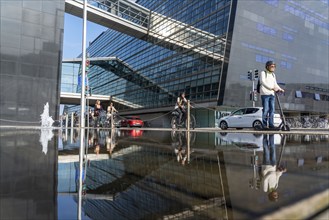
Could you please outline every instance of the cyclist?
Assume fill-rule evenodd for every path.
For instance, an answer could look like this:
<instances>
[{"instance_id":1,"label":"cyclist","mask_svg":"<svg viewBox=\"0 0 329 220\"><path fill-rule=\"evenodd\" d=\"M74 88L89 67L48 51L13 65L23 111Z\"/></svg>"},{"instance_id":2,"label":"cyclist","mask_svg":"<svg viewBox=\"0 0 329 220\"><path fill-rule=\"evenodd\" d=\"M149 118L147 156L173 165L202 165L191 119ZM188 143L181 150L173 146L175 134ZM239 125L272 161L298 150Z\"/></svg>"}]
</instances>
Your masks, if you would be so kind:
<instances>
[{"instance_id":1,"label":"cyclist","mask_svg":"<svg viewBox=\"0 0 329 220\"><path fill-rule=\"evenodd\" d=\"M107 125L111 125L112 121L111 123L112 117L114 121L115 117L117 112L118 114L118 112L114 106L112 102L111 102L109 106L107 108L106 119L107 121L105 122L109 124Z\"/></svg>"},{"instance_id":2,"label":"cyclist","mask_svg":"<svg viewBox=\"0 0 329 220\"><path fill-rule=\"evenodd\" d=\"M111 102L109 106L107 108L107 119L111 119L111 116L113 113L113 117L116 115L114 114L118 112L115 108L112 102Z\"/></svg>"},{"instance_id":3,"label":"cyclist","mask_svg":"<svg viewBox=\"0 0 329 220\"><path fill-rule=\"evenodd\" d=\"M186 114L186 109L185 104L187 104L187 99L185 97L185 92L182 92L177 99L175 106L175 110L179 113L179 119L178 123L180 126L185 118Z\"/></svg>"}]
</instances>

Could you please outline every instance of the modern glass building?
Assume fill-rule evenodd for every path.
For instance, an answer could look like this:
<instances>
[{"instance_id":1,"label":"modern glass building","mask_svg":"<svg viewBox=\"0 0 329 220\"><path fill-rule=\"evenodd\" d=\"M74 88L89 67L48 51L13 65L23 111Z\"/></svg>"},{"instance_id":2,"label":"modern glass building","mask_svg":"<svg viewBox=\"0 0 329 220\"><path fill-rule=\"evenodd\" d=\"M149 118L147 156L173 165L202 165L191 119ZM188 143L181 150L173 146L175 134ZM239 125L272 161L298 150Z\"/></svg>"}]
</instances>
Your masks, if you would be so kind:
<instances>
[{"instance_id":1,"label":"modern glass building","mask_svg":"<svg viewBox=\"0 0 329 220\"><path fill-rule=\"evenodd\" d=\"M247 71L263 70L266 61L273 60L277 63L276 77L286 92L281 101L284 111L293 114L318 114L324 116L329 112L328 41L328 0L311 1L275 0L240 1L218 0L179 1L166 0L162 1L139 0L135 2L149 10L150 16L147 25L149 33L158 33L159 37L149 34L138 38L110 29L103 33L89 45L88 52L91 58L102 57L112 57L113 59L100 63L92 62L88 74L89 84L94 94L110 95L121 110L152 110L157 111L172 108L180 92L185 91L188 98L199 106L218 110L222 110L253 105L250 96L253 82L247 78ZM118 1L97 1L97 4L110 11L114 6L118 7ZM258 98L254 105L262 106ZM126 17L123 12L120 17Z\"/></svg>"},{"instance_id":2,"label":"modern glass building","mask_svg":"<svg viewBox=\"0 0 329 220\"><path fill-rule=\"evenodd\" d=\"M283 105L284 111L323 113L328 113L329 108L328 65L328 47L329 43L328 38L328 1L295 1L264 0L262 1L237 1L233 31L232 43L230 47L227 72L223 72L226 76L226 80L222 81L220 90L224 91L223 96L223 105L236 105L237 101L248 106L248 94L251 88L251 82L241 80L248 70L264 69L264 63L268 60L274 60L277 64L276 77L278 82L284 83L285 96L281 98ZM301 96L296 95L300 92Z\"/></svg>"},{"instance_id":3,"label":"modern glass building","mask_svg":"<svg viewBox=\"0 0 329 220\"><path fill-rule=\"evenodd\" d=\"M188 98L199 106L215 110L223 110L252 105L249 95L252 88L252 81L247 79L247 71L256 69L262 70L266 61L270 59L275 61L278 65L276 76L279 82L283 83L286 94L281 99L285 111L291 113L308 113L324 115L329 111L328 64L328 0L310 1L277 0L239 1L220 0L180 1L162 0L164 1L138 0L135 5L124 0L94 0L89 3L111 13L116 12L115 17L128 20L131 26L138 25L146 29L147 33L134 35L128 27L120 28L114 26L102 34L89 45L88 52L91 58L107 57L107 60L91 63L88 75L90 86L94 94L109 95L121 111L164 111L172 108L179 93L185 90ZM50 113L54 118L58 117L60 89L68 87L66 83L73 84L64 78L60 79L63 29L65 1L9 1L1 0L1 45L0 50L1 67L0 78L1 88L0 101L1 125L19 123L28 125L39 124L44 105L48 102L50 107ZM256 101L255 105L260 106L260 102Z\"/></svg>"},{"instance_id":4,"label":"modern glass building","mask_svg":"<svg viewBox=\"0 0 329 220\"><path fill-rule=\"evenodd\" d=\"M163 39L148 36L144 36L140 39L120 33L110 29L102 34L89 46L88 51L91 57L115 57L112 61L107 61L107 66L91 62L91 67L88 73L89 83L94 94L112 95L114 101L119 99L118 104L123 100L129 104L119 107L125 109L152 109L173 106L180 92L185 91L190 99L195 102L204 103L208 106L217 106L219 82L222 70L227 28L231 5L229 1L194 1L190 2L186 1L138 1L137 3L150 9L152 14L149 29L162 35ZM179 41L189 46L180 45ZM172 38L176 42L169 42Z\"/></svg>"},{"instance_id":5,"label":"modern glass building","mask_svg":"<svg viewBox=\"0 0 329 220\"><path fill-rule=\"evenodd\" d=\"M58 117L59 106L61 65L64 18L64 1L57 1L1 0L0 5L0 89L0 125L25 125L40 126L41 117L40 116L43 112L45 103L49 103L50 114L54 119Z\"/></svg>"}]
</instances>

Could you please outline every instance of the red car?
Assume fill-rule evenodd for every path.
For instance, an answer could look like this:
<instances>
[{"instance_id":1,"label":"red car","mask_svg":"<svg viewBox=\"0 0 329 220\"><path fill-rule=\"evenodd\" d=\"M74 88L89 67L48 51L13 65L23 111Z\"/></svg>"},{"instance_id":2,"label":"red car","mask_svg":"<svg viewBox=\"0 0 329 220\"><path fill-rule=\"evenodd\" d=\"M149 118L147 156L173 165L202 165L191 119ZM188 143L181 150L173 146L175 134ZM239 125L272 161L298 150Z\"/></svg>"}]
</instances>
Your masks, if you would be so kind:
<instances>
[{"instance_id":1,"label":"red car","mask_svg":"<svg viewBox=\"0 0 329 220\"><path fill-rule=\"evenodd\" d=\"M120 126L123 127L142 127L144 126L144 122L139 118L141 117L135 116L129 116L131 117L126 117L126 118L120 121Z\"/></svg>"}]
</instances>

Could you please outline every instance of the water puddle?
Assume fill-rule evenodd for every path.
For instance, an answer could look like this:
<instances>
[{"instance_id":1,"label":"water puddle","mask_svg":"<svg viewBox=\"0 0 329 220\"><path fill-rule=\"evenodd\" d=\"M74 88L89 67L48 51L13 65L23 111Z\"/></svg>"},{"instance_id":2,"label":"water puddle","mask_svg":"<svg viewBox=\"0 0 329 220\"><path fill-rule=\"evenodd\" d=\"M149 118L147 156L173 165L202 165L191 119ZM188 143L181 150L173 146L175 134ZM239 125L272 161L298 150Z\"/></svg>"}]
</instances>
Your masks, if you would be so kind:
<instances>
[{"instance_id":1,"label":"water puddle","mask_svg":"<svg viewBox=\"0 0 329 220\"><path fill-rule=\"evenodd\" d=\"M329 135L298 135L204 132L168 131L155 131L134 129L130 130L115 129L111 130L95 129L86 130L70 129L46 131L38 130L1 129L0 150L1 200L0 219L137 219L227 219L286 218L285 209L301 218L313 216L323 208L328 206L328 149ZM85 132L83 143L83 158L80 158L80 133ZM298 212L301 208L306 210L306 214Z\"/></svg>"}]
</instances>

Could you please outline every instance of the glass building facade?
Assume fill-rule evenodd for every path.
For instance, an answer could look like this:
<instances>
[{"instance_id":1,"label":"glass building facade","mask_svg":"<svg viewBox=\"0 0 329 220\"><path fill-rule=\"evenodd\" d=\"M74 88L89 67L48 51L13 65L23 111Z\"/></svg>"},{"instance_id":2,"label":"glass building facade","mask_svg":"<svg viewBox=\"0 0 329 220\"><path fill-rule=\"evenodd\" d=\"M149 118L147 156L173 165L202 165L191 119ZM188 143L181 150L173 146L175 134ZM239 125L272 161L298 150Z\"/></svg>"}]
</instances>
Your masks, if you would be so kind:
<instances>
[{"instance_id":1,"label":"glass building facade","mask_svg":"<svg viewBox=\"0 0 329 220\"><path fill-rule=\"evenodd\" d=\"M227 28L231 5L230 1L208 1L138 1L137 3L151 10L151 19L149 25L149 30L166 37L162 39L150 36L145 36L141 39L126 35L113 30L109 29L92 42L87 51L91 57L116 57L116 61L107 62L108 68L92 62L88 74L88 80L94 94L110 95L115 100L123 100L136 106L140 109L173 106L180 92L185 91L188 97L195 102L205 103L209 106L216 106L217 102L219 82L225 46ZM174 35L177 42L184 42L189 47L170 42ZM131 109L131 105L124 106L120 108ZM198 52L197 48L201 48L204 52Z\"/></svg>"},{"instance_id":2,"label":"glass building facade","mask_svg":"<svg viewBox=\"0 0 329 220\"><path fill-rule=\"evenodd\" d=\"M44 109L44 105L48 102L50 110L49 113L54 119L58 117L59 106L61 65L64 18L65 1L40 1L18 0L13 1L5 0L0 0L0 7L0 78L0 125L23 125L40 126L41 116Z\"/></svg>"},{"instance_id":3,"label":"glass building facade","mask_svg":"<svg viewBox=\"0 0 329 220\"><path fill-rule=\"evenodd\" d=\"M271 0L251 1L207 0L195 1L161 1L139 0L135 2L151 11L148 28L149 32L156 32L163 37L158 38L147 35L139 39L110 29L103 33L89 45L88 52L91 57L115 57L117 61L108 62L107 67L92 63L88 73L89 84L94 94L99 94L112 96L114 100L124 100L139 109L155 109L173 106L180 92L185 91L189 99L195 103L218 110L252 105L249 95L252 90L252 81L247 79L247 71L263 70L266 61L273 60L277 63L277 79L282 85L286 92L281 99L282 106L285 112L312 113L327 113L329 109L328 66L328 0L314 1ZM123 105L119 108L130 110L132 105ZM259 96L255 106L261 106ZM301 93L301 97L296 97L297 93Z\"/></svg>"}]
</instances>

